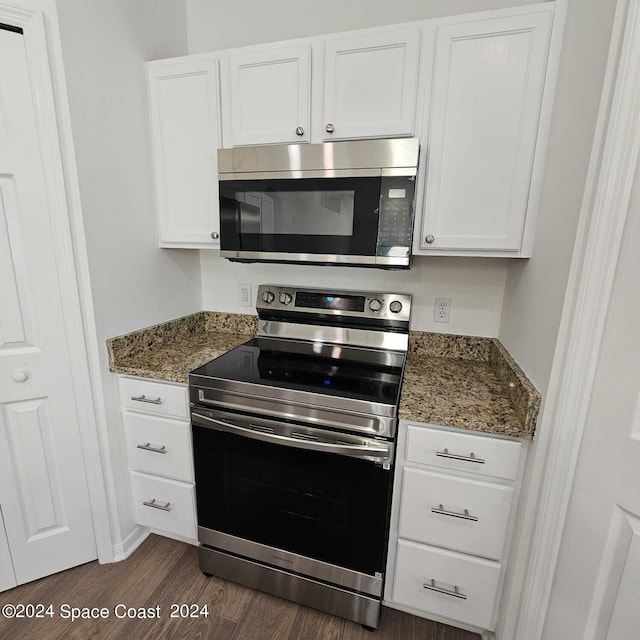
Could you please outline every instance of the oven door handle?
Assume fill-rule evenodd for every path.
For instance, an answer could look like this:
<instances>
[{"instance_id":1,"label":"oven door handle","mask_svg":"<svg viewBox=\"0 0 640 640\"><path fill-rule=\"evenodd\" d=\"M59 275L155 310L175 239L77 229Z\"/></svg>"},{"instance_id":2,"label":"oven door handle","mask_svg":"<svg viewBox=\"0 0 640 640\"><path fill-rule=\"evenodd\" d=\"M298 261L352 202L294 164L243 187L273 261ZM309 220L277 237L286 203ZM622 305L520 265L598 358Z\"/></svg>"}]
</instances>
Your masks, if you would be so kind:
<instances>
[{"instance_id":1,"label":"oven door handle","mask_svg":"<svg viewBox=\"0 0 640 640\"><path fill-rule=\"evenodd\" d=\"M265 442L285 445L296 448L337 454L352 457L361 457L385 463L390 461L390 445L383 444L376 446L366 446L316 441L268 433L230 423L192 412L191 417L194 424L201 427L225 431Z\"/></svg>"}]
</instances>

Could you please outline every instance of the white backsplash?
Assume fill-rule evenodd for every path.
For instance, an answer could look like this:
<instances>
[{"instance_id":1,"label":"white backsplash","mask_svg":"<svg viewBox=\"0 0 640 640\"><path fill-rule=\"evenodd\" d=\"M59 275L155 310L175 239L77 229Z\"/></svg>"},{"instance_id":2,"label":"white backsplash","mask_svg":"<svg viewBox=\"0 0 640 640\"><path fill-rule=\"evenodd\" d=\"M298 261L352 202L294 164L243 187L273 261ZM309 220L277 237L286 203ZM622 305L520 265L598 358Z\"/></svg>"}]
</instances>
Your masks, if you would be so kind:
<instances>
[{"instance_id":1,"label":"white backsplash","mask_svg":"<svg viewBox=\"0 0 640 640\"><path fill-rule=\"evenodd\" d=\"M249 264L233 263L219 257L219 252L201 250L201 274L204 310L238 313L248 313L254 310L239 305L237 286L240 282L251 284L254 303L258 284L272 284L364 290L375 290L413 294L413 303L411 328L416 330L490 337L497 337L499 328L508 261L503 259L442 257L414 257L411 270L388 270L359 268L272 264ZM451 319L448 324L434 323L434 305L436 297L451 298Z\"/></svg>"}]
</instances>

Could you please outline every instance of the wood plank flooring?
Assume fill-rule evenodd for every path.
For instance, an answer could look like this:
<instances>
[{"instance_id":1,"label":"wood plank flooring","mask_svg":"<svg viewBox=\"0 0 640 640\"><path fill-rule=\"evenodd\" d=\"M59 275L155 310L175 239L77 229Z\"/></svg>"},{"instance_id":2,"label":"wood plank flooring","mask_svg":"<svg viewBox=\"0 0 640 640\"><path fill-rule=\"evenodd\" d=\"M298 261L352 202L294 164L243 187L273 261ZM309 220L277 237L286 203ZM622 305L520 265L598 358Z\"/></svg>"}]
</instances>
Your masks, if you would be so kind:
<instances>
[{"instance_id":1,"label":"wood plank flooring","mask_svg":"<svg viewBox=\"0 0 640 640\"><path fill-rule=\"evenodd\" d=\"M53 605L54 616L41 619L6 619L0 615L0 640L295 640L479 640L478 635L383 607L380 627L375 633L368 632L359 625L215 578L207 578L198 569L197 548L152 534L126 561L105 565L92 562L0 594L0 605L35 604ZM161 607L161 617L157 619L116 619L113 613L117 604L138 608ZM86 607L109 608L108 619L63 619L60 614L62 605L81 608ZM172 603L208 605L209 616L183 619L168 617Z\"/></svg>"}]
</instances>

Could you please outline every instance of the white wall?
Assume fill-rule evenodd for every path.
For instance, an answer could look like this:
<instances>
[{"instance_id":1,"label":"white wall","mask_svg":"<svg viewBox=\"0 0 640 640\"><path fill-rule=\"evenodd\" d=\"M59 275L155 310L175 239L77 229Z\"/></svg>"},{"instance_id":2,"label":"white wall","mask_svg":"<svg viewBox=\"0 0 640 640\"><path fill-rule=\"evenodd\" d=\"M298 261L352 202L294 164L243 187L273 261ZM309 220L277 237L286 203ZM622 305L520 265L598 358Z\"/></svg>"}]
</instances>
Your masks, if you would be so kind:
<instances>
[{"instance_id":1,"label":"white wall","mask_svg":"<svg viewBox=\"0 0 640 640\"><path fill-rule=\"evenodd\" d=\"M219 257L219 252L202 250L201 254L203 303L203 309L239 313L251 313L254 309L238 306L237 283L248 283L252 285L252 294L255 299L258 284L286 284L361 290L382 290L413 295L412 319L411 328L417 330L495 337L498 331L507 266L501 259L425 257L414 258L412 269L397 271L376 269L269 264L247 264L233 263ZM433 322L435 296L452 298L451 322L447 324Z\"/></svg>"},{"instance_id":2,"label":"white wall","mask_svg":"<svg viewBox=\"0 0 640 640\"><path fill-rule=\"evenodd\" d=\"M567 18L542 189L542 196L532 258L527 261L513 261L509 266L499 338L543 394L547 389L571 260L599 104L616 0L569 0Z\"/></svg>"},{"instance_id":3,"label":"white wall","mask_svg":"<svg viewBox=\"0 0 640 640\"><path fill-rule=\"evenodd\" d=\"M153 0L90 2L83 0L57 0L58 19L71 116L71 126L76 157L102 376L102 383L119 520L119 532L124 538L133 528L115 375L108 372L105 338L199 310L201 305L199 259L197 252L161 250L157 246L152 191L144 60L186 54L186 20L184 0L157 2Z\"/></svg>"},{"instance_id":4,"label":"white wall","mask_svg":"<svg viewBox=\"0 0 640 640\"><path fill-rule=\"evenodd\" d=\"M499 337L546 398L547 393L589 162L602 90L616 0L567 0L567 16L542 191L542 197L532 259L524 262L509 265ZM535 523L539 484L544 473L545 449L554 425L545 419L545 405L543 404L536 437L529 450L511 556L507 566L503 600L496 636L505 639L513 637L522 582L525 576L532 530Z\"/></svg>"},{"instance_id":5,"label":"white wall","mask_svg":"<svg viewBox=\"0 0 640 640\"><path fill-rule=\"evenodd\" d=\"M187 14L189 53L201 53L206 51L323 34L465 13L531 4L536 4L535 0L325 0L215 0L187 0Z\"/></svg>"}]
</instances>

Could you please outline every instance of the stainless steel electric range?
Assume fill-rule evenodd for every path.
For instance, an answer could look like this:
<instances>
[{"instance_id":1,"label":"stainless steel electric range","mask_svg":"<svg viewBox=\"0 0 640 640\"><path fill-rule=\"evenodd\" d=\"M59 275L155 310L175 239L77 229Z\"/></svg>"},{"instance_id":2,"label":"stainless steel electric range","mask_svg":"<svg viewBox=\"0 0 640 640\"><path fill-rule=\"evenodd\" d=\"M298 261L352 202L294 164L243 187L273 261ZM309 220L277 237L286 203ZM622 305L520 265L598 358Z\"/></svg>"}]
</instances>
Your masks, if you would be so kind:
<instances>
[{"instance_id":1,"label":"stainless steel electric range","mask_svg":"<svg viewBox=\"0 0 640 640\"><path fill-rule=\"evenodd\" d=\"M193 371L189 376L201 571L310 606L374 628L378 626L385 573L398 407L407 348L411 300L409 295L318 290L261 285L258 292L258 336Z\"/></svg>"}]
</instances>

